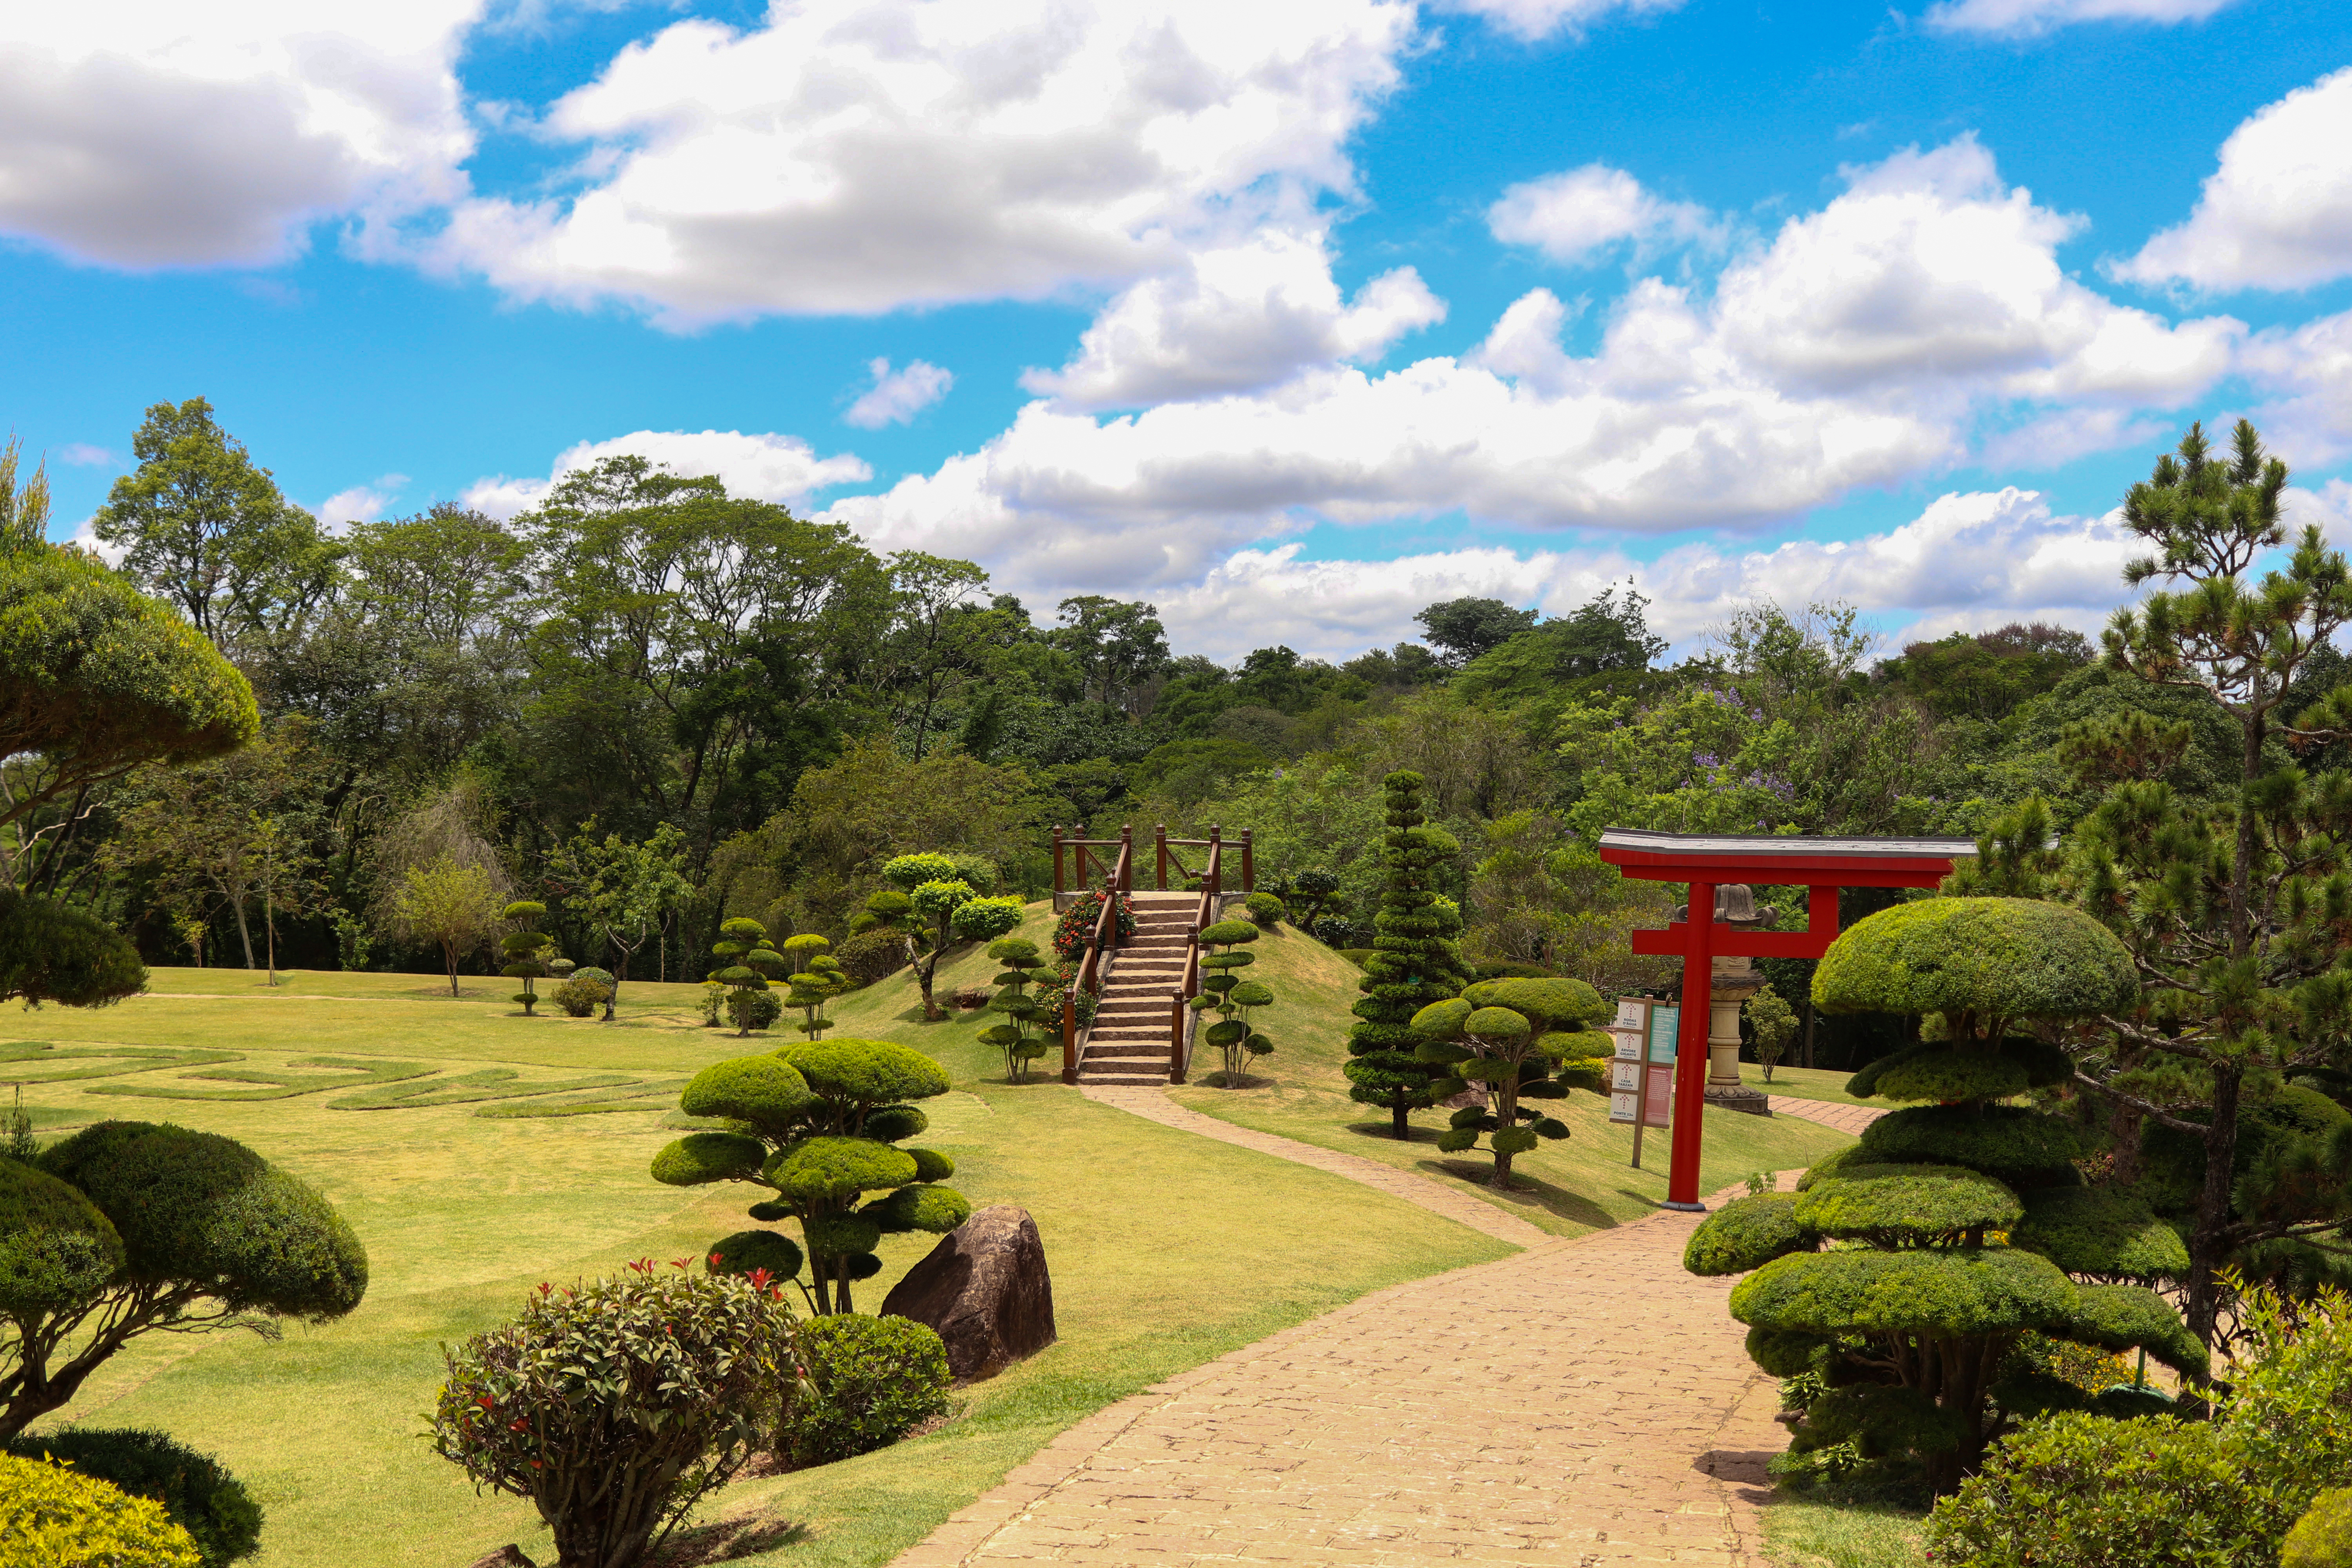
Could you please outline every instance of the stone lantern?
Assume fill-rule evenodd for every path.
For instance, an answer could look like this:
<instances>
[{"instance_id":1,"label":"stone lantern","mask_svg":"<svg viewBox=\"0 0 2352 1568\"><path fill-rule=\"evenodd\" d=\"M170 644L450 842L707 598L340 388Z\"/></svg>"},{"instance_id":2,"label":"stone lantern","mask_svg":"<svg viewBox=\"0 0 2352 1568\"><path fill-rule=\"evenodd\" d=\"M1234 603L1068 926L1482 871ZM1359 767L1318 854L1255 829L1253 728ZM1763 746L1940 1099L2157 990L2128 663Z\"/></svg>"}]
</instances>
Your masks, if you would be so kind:
<instances>
[{"instance_id":1,"label":"stone lantern","mask_svg":"<svg viewBox=\"0 0 2352 1568\"><path fill-rule=\"evenodd\" d=\"M1739 1071L1740 1010L1745 1002L1766 984L1750 957L1714 956L1709 999L1708 1071L1704 1098L1707 1103L1755 1114L1769 1114L1769 1097L1760 1091L1742 1083ZM1726 883L1716 888L1713 920L1738 930L1752 931L1767 928L1778 915L1774 906L1757 906L1749 885ZM1686 906L1673 916L1677 925L1688 918ZM1691 1005L1693 999L1685 996L1684 1006Z\"/></svg>"}]
</instances>

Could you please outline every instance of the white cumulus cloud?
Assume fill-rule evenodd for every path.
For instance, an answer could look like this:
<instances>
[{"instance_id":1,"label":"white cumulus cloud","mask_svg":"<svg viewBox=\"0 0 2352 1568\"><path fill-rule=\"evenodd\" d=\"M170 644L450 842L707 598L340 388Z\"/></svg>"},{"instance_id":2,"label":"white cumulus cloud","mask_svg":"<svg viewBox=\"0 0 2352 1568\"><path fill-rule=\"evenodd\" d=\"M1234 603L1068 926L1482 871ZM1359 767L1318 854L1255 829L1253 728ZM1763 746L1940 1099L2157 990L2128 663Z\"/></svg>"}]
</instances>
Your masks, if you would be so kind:
<instances>
[{"instance_id":1,"label":"white cumulus cloud","mask_svg":"<svg viewBox=\"0 0 2352 1568\"><path fill-rule=\"evenodd\" d=\"M1663 241L1691 241L1718 237L1720 228L1707 209L1695 204L1664 201L1644 188L1632 174L1597 162L1508 187L1486 213L1490 231L1503 243L1533 246L1555 261L1578 264L1622 241L1634 241L1637 246Z\"/></svg>"},{"instance_id":2,"label":"white cumulus cloud","mask_svg":"<svg viewBox=\"0 0 2352 1568\"><path fill-rule=\"evenodd\" d=\"M58 450L57 456L59 463L79 466L104 466L115 462L114 454L109 449L90 443L68 443Z\"/></svg>"},{"instance_id":3,"label":"white cumulus cloud","mask_svg":"<svg viewBox=\"0 0 2352 1568\"><path fill-rule=\"evenodd\" d=\"M497 517L509 517L538 505L563 475L611 456L637 455L683 476L718 476L732 495L775 502L800 503L818 490L872 478L871 467L852 454L820 458L806 442L786 435L707 430L698 433L642 431L608 440L578 444L557 455L547 479L497 476L481 479L463 492L463 503Z\"/></svg>"},{"instance_id":4,"label":"white cumulus cloud","mask_svg":"<svg viewBox=\"0 0 2352 1568\"><path fill-rule=\"evenodd\" d=\"M1591 26L1619 13L1633 16L1661 13L1678 8L1683 0L1436 0L1437 10L1478 16L1507 33L1529 42L1558 35L1580 36Z\"/></svg>"},{"instance_id":5,"label":"white cumulus cloud","mask_svg":"<svg viewBox=\"0 0 2352 1568\"><path fill-rule=\"evenodd\" d=\"M128 267L272 263L299 249L308 225L327 215L391 216L457 196L473 140L463 113L455 58L480 0L259 0L236 5L15 5L0 36L0 231L42 243L75 259Z\"/></svg>"},{"instance_id":6,"label":"white cumulus cloud","mask_svg":"<svg viewBox=\"0 0 2352 1568\"><path fill-rule=\"evenodd\" d=\"M1241 242L1197 251L1175 272L1139 283L1114 299L1088 328L1074 358L1057 371L1025 371L1021 384L1072 408L1097 410L1260 390L1310 366L1379 358L1403 336L1444 319L1447 309L1410 266L1379 275L1346 300L1334 280L1323 235L1268 225Z\"/></svg>"},{"instance_id":7,"label":"white cumulus cloud","mask_svg":"<svg viewBox=\"0 0 2352 1568\"><path fill-rule=\"evenodd\" d=\"M2347 68L2267 106L2238 127L2221 149L2218 169L2204 183L2199 202L2186 223L2156 235L2138 254L2113 268L2117 277L2150 283L2178 279L2205 289L2297 289L2352 275L2352 68Z\"/></svg>"},{"instance_id":8,"label":"white cumulus cloud","mask_svg":"<svg viewBox=\"0 0 2352 1568\"><path fill-rule=\"evenodd\" d=\"M894 371L887 358L875 358L867 366L874 383L851 404L843 416L845 423L865 429L877 429L892 423L905 423L946 395L955 381L951 372L919 359Z\"/></svg>"},{"instance_id":9,"label":"white cumulus cloud","mask_svg":"<svg viewBox=\"0 0 2352 1568\"><path fill-rule=\"evenodd\" d=\"M321 524L340 531L354 522L378 520L409 481L405 475L389 474L366 484L351 486L326 498L315 510Z\"/></svg>"},{"instance_id":10,"label":"white cumulus cloud","mask_svg":"<svg viewBox=\"0 0 2352 1568\"><path fill-rule=\"evenodd\" d=\"M679 326L777 312L870 312L953 300L1044 297L1071 286L1117 287L1175 267L1191 241L1273 190L1349 193L1354 176L1344 144L1398 77L1396 56L1415 36L1416 14L1402 0L978 0L929 5L804 0L743 31L694 18L624 49L593 81L555 102L542 120L545 132L585 145L584 187L565 200L476 199L458 204L431 253L443 265L478 273L514 298L581 303L618 298Z\"/></svg>"},{"instance_id":11,"label":"white cumulus cloud","mask_svg":"<svg viewBox=\"0 0 2352 1568\"><path fill-rule=\"evenodd\" d=\"M2030 37L2071 25L2096 22L2133 21L2158 24L2174 24L2201 20L2223 9L2233 0L1943 0L1930 8L1926 18L1930 26L1944 30Z\"/></svg>"}]
</instances>

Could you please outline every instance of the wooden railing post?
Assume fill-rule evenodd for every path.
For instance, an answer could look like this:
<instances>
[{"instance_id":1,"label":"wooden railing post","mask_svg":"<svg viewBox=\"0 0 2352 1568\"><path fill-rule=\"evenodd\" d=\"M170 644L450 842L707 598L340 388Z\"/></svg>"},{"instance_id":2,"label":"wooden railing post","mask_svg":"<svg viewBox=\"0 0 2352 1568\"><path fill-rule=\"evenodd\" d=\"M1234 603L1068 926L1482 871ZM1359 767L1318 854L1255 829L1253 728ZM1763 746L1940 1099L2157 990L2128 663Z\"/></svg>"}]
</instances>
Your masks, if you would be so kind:
<instances>
[{"instance_id":1,"label":"wooden railing post","mask_svg":"<svg viewBox=\"0 0 2352 1568\"><path fill-rule=\"evenodd\" d=\"M1117 873L1117 893L1131 894L1133 889L1133 876L1132 859L1133 835L1131 824L1123 824L1120 831L1120 851Z\"/></svg>"},{"instance_id":2,"label":"wooden railing post","mask_svg":"<svg viewBox=\"0 0 2352 1568\"><path fill-rule=\"evenodd\" d=\"M1244 828L1241 832L1243 890L1245 894L1255 893L1253 845L1253 829Z\"/></svg>"},{"instance_id":3,"label":"wooden railing post","mask_svg":"<svg viewBox=\"0 0 2352 1568\"><path fill-rule=\"evenodd\" d=\"M1061 826L1057 824L1054 827L1052 840L1054 872L1054 891L1058 895L1066 891L1063 834Z\"/></svg>"},{"instance_id":4,"label":"wooden railing post","mask_svg":"<svg viewBox=\"0 0 2352 1568\"><path fill-rule=\"evenodd\" d=\"M1209 832L1211 847L1207 878L1203 890L1214 898L1222 895L1221 825L1212 824Z\"/></svg>"},{"instance_id":5,"label":"wooden railing post","mask_svg":"<svg viewBox=\"0 0 2352 1568\"><path fill-rule=\"evenodd\" d=\"M1165 823L1156 824L1155 832L1156 860L1156 874L1155 886L1158 891L1166 891L1168 875L1168 854L1167 833Z\"/></svg>"},{"instance_id":6,"label":"wooden railing post","mask_svg":"<svg viewBox=\"0 0 2352 1568\"><path fill-rule=\"evenodd\" d=\"M1185 1081L1184 1039L1185 1028L1185 999L1181 989L1171 992L1171 1026L1169 1082L1172 1084L1182 1084Z\"/></svg>"},{"instance_id":7,"label":"wooden railing post","mask_svg":"<svg viewBox=\"0 0 2352 1568\"><path fill-rule=\"evenodd\" d=\"M1064 1084L1076 1085L1078 1081L1078 1061L1076 1041L1076 1029L1078 988L1074 980L1064 998L1062 1019L1063 1064L1061 1077Z\"/></svg>"}]
</instances>

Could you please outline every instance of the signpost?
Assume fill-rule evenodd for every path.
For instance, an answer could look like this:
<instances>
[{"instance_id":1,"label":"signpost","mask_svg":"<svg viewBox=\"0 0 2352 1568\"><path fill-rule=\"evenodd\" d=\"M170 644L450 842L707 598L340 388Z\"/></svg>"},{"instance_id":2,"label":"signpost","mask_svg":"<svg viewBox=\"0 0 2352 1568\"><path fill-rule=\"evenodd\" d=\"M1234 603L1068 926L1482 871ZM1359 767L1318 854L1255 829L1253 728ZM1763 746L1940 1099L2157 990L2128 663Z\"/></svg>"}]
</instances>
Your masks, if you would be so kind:
<instances>
[{"instance_id":1,"label":"signpost","mask_svg":"<svg viewBox=\"0 0 2352 1568\"><path fill-rule=\"evenodd\" d=\"M1680 1012L1675 1005L1654 998L1624 998L1618 1002L1618 1013L1611 1027L1616 1042L1611 1067L1611 1123L1631 1124L1633 1129L1632 1166L1640 1169L1644 1128L1669 1126Z\"/></svg>"}]
</instances>

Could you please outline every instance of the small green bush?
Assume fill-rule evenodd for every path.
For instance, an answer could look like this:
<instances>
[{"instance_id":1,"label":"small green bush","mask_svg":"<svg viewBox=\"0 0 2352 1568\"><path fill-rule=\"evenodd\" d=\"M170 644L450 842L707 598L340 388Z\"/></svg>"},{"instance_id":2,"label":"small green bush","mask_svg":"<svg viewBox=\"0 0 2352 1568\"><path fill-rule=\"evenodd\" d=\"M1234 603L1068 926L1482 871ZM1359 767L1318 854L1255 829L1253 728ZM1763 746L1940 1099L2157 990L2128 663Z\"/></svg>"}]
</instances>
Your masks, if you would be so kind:
<instances>
[{"instance_id":1,"label":"small green bush","mask_svg":"<svg viewBox=\"0 0 2352 1568\"><path fill-rule=\"evenodd\" d=\"M163 1506L68 1468L28 1458L0 1456L0 1563L36 1568L203 1568L203 1560L187 1531L171 1521Z\"/></svg>"},{"instance_id":2,"label":"small green bush","mask_svg":"<svg viewBox=\"0 0 2352 1568\"><path fill-rule=\"evenodd\" d=\"M614 977L611 971L594 966L576 967L569 977L592 980L610 988L614 984Z\"/></svg>"},{"instance_id":3,"label":"small green bush","mask_svg":"<svg viewBox=\"0 0 2352 1568\"><path fill-rule=\"evenodd\" d=\"M1983 1470L1938 1504L1927 1521L1926 1538L1937 1563L1968 1568L2270 1568L2275 1551L2258 1493L2221 1430L2213 1425L2157 1417L2119 1422L2078 1411L2036 1421L1995 1450Z\"/></svg>"},{"instance_id":4,"label":"small green bush","mask_svg":"<svg viewBox=\"0 0 2352 1568\"><path fill-rule=\"evenodd\" d=\"M730 1016L740 1030L763 1030L772 1026L783 1011L783 1000L772 989L736 990L729 998Z\"/></svg>"},{"instance_id":5,"label":"small green bush","mask_svg":"<svg viewBox=\"0 0 2352 1568\"><path fill-rule=\"evenodd\" d=\"M2280 1568L2352 1568L2352 1488L2341 1488L2322 1493L2288 1534L2282 1552Z\"/></svg>"},{"instance_id":6,"label":"small green bush","mask_svg":"<svg viewBox=\"0 0 2352 1568\"><path fill-rule=\"evenodd\" d=\"M911 956L911 945L904 932L878 928L851 936L835 951L843 969L854 983L861 987L877 983L907 965Z\"/></svg>"},{"instance_id":7,"label":"small green bush","mask_svg":"<svg viewBox=\"0 0 2352 1568\"><path fill-rule=\"evenodd\" d=\"M722 1022L722 1012L730 988L722 983L707 980L703 986L698 1004L698 1010L701 1022L707 1027L716 1028Z\"/></svg>"},{"instance_id":8,"label":"small green bush","mask_svg":"<svg viewBox=\"0 0 2352 1568\"><path fill-rule=\"evenodd\" d=\"M966 941L989 942L1006 936L1020 925L1024 916L1024 906L1019 898L972 898L955 907L950 918L950 928L956 937Z\"/></svg>"},{"instance_id":9,"label":"small green bush","mask_svg":"<svg viewBox=\"0 0 2352 1568\"><path fill-rule=\"evenodd\" d=\"M791 1459L803 1465L824 1463L878 1449L900 1439L910 1428L949 1409L950 1377L943 1341L928 1326L898 1317L875 1318L845 1314L813 1319L802 1327L798 1341L803 1364L814 1393L793 1411L786 1447Z\"/></svg>"},{"instance_id":10,"label":"small green bush","mask_svg":"<svg viewBox=\"0 0 2352 1568\"><path fill-rule=\"evenodd\" d=\"M610 985L593 978L584 970L577 973L559 986L553 995L558 1006L569 1016L578 1018L591 1017L612 993Z\"/></svg>"},{"instance_id":11,"label":"small green bush","mask_svg":"<svg viewBox=\"0 0 2352 1568\"><path fill-rule=\"evenodd\" d=\"M1244 900L1244 905L1252 920L1260 926L1270 929L1278 925L1286 911L1284 901L1276 894L1266 892L1253 892Z\"/></svg>"},{"instance_id":12,"label":"small green bush","mask_svg":"<svg viewBox=\"0 0 2352 1568\"><path fill-rule=\"evenodd\" d=\"M1685 1247L1685 1268L1692 1273L1709 1277L1748 1272L1790 1252L1814 1249L1815 1242L1800 1229L1794 1217L1798 1195L1766 1193L1735 1200L1706 1217Z\"/></svg>"},{"instance_id":13,"label":"small green bush","mask_svg":"<svg viewBox=\"0 0 2352 1568\"><path fill-rule=\"evenodd\" d=\"M250 1555L258 1549L263 1515L243 1485L215 1459L182 1445L162 1431L70 1427L36 1437L20 1437L8 1443L7 1452L17 1458L69 1463L75 1471L114 1485L131 1496L152 1500L192 1538L205 1568L219 1568Z\"/></svg>"}]
</instances>

